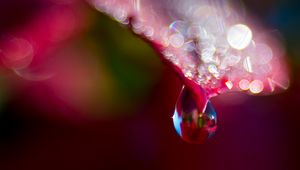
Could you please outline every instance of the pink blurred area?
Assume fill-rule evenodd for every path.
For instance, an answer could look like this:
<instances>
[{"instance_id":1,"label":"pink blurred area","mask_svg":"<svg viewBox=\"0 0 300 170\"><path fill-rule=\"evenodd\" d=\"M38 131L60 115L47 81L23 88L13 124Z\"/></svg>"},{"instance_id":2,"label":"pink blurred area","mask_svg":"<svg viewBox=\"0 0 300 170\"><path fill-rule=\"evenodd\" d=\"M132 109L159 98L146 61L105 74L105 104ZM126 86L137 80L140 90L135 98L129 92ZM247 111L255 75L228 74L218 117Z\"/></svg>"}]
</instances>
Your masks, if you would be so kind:
<instances>
[{"instance_id":1,"label":"pink blurred area","mask_svg":"<svg viewBox=\"0 0 300 170\"><path fill-rule=\"evenodd\" d=\"M84 113L93 107L91 101L93 97L92 90L98 80L97 66L97 62L90 52L86 49L78 48L72 41L76 40L87 29L89 22L85 12L86 8L85 4L80 1L29 1L36 6L28 11L24 10L21 14L17 13L11 14L20 16L25 15L25 19L16 19L9 29L3 31L0 41L1 45L1 59L2 63L1 70L6 85L10 88L9 92L14 96L24 92L29 102L34 102L36 106L44 110L54 108L60 110L60 113L51 113L43 116L57 117L64 117L67 119L74 119L79 120L84 117ZM11 10L26 7L23 3L17 1L13 3L3 2L3 5L12 8ZM80 113L72 115L74 111ZM30 12L35 13L30 16ZM62 116L62 112L67 115ZM63 110L67 107L70 109Z\"/></svg>"},{"instance_id":2,"label":"pink blurred area","mask_svg":"<svg viewBox=\"0 0 300 170\"><path fill-rule=\"evenodd\" d=\"M299 169L298 161L299 145L299 118L300 84L297 64L299 60L291 58L294 63L291 68L295 73L290 89L284 93L273 96L250 97L245 95L232 93L221 95L212 100L218 114L219 125L215 138L202 145L192 145L184 142L177 136L171 119L176 101L182 85L180 81L173 71L161 63L155 52L128 30L97 11L84 1L76 0L16 0L4 1L0 1L0 147L0 169L141 169L195 169L212 170L223 169L238 170L243 169L270 170ZM247 5L259 11L258 15L265 15L266 9L271 8L275 1L265 1L261 3L246 1Z\"/></svg>"}]
</instances>

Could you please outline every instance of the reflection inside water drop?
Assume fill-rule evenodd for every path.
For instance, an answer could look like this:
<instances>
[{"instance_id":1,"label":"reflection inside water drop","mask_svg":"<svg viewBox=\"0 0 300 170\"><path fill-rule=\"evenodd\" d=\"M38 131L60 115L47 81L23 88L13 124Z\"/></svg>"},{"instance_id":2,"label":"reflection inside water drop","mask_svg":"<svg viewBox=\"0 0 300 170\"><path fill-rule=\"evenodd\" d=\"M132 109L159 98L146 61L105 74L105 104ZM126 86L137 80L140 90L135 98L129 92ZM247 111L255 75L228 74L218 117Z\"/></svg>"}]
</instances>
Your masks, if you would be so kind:
<instances>
[{"instance_id":1,"label":"reflection inside water drop","mask_svg":"<svg viewBox=\"0 0 300 170\"><path fill-rule=\"evenodd\" d=\"M206 107L203 112L199 110L194 99L195 98L191 92L191 91L184 87L178 99L173 117L174 126L179 136L184 140L191 143L203 143L207 139L211 137L215 133L217 126L217 120L216 113L210 101L207 101Z\"/></svg>"}]
</instances>

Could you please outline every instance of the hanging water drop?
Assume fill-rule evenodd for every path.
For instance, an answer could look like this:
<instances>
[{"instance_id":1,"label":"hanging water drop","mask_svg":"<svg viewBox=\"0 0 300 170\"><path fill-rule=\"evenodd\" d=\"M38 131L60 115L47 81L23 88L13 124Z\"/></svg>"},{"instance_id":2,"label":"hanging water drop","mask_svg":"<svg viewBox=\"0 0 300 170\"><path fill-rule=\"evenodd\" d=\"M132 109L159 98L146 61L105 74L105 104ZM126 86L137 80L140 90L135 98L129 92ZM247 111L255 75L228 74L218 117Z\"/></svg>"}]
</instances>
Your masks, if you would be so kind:
<instances>
[{"instance_id":1,"label":"hanging water drop","mask_svg":"<svg viewBox=\"0 0 300 170\"><path fill-rule=\"evenodd\" d=\"M199 97L195 97L193 93L188 89L184 87L180 94L178 99L173 117L174 126L179 136L184 140L191 143L203 143L215 133L217 126L217 120L216 113L210 101L205 101L205 107L202 112L196 104L200 102L195 101L195 98L199 99Z\"/></svg>"}]
</instances>

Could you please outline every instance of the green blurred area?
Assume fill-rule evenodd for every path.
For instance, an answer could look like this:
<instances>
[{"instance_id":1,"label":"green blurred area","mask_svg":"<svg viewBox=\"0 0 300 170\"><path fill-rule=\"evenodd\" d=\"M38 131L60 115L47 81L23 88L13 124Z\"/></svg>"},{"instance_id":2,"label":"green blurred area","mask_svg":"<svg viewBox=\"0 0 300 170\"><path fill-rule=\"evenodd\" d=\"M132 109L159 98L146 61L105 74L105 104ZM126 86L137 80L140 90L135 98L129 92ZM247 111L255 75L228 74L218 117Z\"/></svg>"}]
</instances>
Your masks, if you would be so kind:
<instances>
[{"instance_id":1,"label":"green blurred area","mask_svg":"<svg viewBox=\"0 0 300 170\"><path fill-rule=\"evenodd\" d=\"M79 42L90 50L96 56L101 68L101 72L98 77L102 77L98 81L99 84L95 101L102 105L101 107L108 113L130 113L133 109L137 109L144 101L146 97L150 94L152 89L160 78L162 68L162 64L159 58L150 45L145 42L140 38L136 36L127 28L110 18L96 11L93 10L88 12L90 13L90 22L91 24L88 29L82 37L83 42Z\"/></svg>"}]
</instances>

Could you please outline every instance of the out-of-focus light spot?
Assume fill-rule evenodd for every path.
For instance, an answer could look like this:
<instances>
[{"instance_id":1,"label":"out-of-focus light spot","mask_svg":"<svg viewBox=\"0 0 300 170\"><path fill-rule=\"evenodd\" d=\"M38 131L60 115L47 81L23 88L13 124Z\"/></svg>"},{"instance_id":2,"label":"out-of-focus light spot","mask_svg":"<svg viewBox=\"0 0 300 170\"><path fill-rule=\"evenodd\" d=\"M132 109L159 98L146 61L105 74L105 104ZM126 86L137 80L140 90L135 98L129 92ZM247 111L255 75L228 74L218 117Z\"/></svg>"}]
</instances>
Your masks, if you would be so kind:
<instances>
[{"instance_id":1,"label":"out-of-focus light spot","mask_svg":"<svg viewBox=\"0 0 300 170\"><path fill-rule=\"evenodd\" d=\"M144 30L144 26L143 22L142 22L138 20L133 20L131 23L133 30L136 34L141 34Z\"/></svg>"},{"instance_id":2,"label":"out-of-focus light spot","mask_svg":"<svg viewBox=\"0 0 300 170\"><path fill-rule=\"evenodd\" d=\"M252 65L250 58L251 57L246 57L244 60L243 65L244 69L248 72L252 73L253 72Z\"/></svg>"},{"instance_id":3,"label":"out-of-focus light spot","mask_svg":"<svg viewBox=\"0 0 300 170\"><path fill-rule=\"evenodd\" d=\"M272 79L270 78L268 78L268 82L272 92L275 90L275 84L274 84Z\"/></svg>"},{"instance_id":4,"label":"out-of-focus light spot","mask_svg":"<svg viewBox=\"0 0 300 170\"><path fill-rule=\"evenodd\" d=\"M224 84L229 88L227 89L232 89L233 87L233 83L230 81L228 81Z\"/></svg>"},{"instance_id":5,"label":"out-of-focus light spot","mask_svg":"<svg viewBox=\"0 0 300 170\"><path fill-rule=\"evenodd\" d=\"M168 47L169 45L169 40L168 36L169 30L167 27L165 27L160 30L160 34L159 34L162 40L161 39L161 43L164 47Z\"/></svg>"},{"instance_id":6,"label":"out-of-focus light spot","mask_svg":"<svg viewBox=\"0 0 300 170\"><path fill-rule=\"evenodd\" d=\"M108 7L110 6L110 2L108 1L103 1L105 2L97 0L92 0L92 2L97 10L101 11L102 12L108 12Z\"/></svg>"},{"instance_id":7,"label":"out-of-focus light spot","mask_svg":"<svg viewBox=\"0 0 300 170\"><path fill-rule=\"evenodd\" d=\"M127 12L124 10L117 10L114 14L114 18L119 22L125 24L126 24L125 21L126 21L128 16L127 17Z\"/></svg>"},{"instance_id":8,"label":"out-of-focus light spot","mask_svg":"<svg viewBox=\"0 0 300 170\"><path fill-rule=\"evenodd\" d=\"M195 46L193 42L194 41L188 41L187 43L186 41L183 47L185 51L192 52L194 49L195 51Z\"/></svg>"},{"instance_id":9,"label":"out-of-focus light spot","mask_svg":"<svg viewBox=\"0 0 300 170\"><path fill-rule=\"evenodd\" d=\"M232 25L234 26L230 27L227 33L227 40L230 46L235 49L240 50L241 50L247 47L250 43L252 39L252 32L250 28L245 25L241 24L236 24L238 25Z\"/></svg>"},{"instance_id":10,"label":"out-of-focus light spot","mask_svg":"<svg viewBox=\"0 0 300 170\"><path fill-rule=\"evenodd\" d=\"M273 55L272 49L267 45L266 44L258 43L255 48L256 48L257 55L256 57L259 65L260 64L265 64L269 63L272 59Z\"/></svg>"},{"instance_id":11,"label":"out-of-focus light spot","mask_svg":"<svg viewBox=\"0 0 300 170\"><path fill-rule=\"evenodd\" d=\"M26 40L21 38L12 38L5 42L4 47L0 52L2 61L6 67L13 69L22 69L27 67L32 61L34 53L32 45Z\"/></svg>"},{"instance_id":12,"label":"out-of-focus light spot","mask_svg":"<svg viewBox=\"0 0 300 170\"><path fill-rule=\"evenodd\" d=\"M200 36L198 37L202 40L207 40L211 39L212 35L209 35L208 31L206 29L199 27L199 32L197 36Z\"/></svg>"},{"instance_id":13,"label":"out-of-focus light spot","mask_svg":"<svg viewBox=\"0 0 300 170\"><path fill-rule=\"evenodd\" d=\"M259 65L261 66L257 67L257 71L256 69L257 74L264 75L265 75L269 74L272 70L272 66L269 64L265 64L263 65Z\"/></svg>"},{"instance_id":14,"label":"out-of-focus light spot","mask_svg":"<svg viewBox=\"0 0 300 170\"><path fill-rule=\"evenodd\" d=\"M264 85L262 81L258 80L255 80L251 82L249 86L250 91L254 94L257 94L262 92L264 88Z\"/></svg>"},{"instance_id":15,"label":"out-of-focus light spot","mask_svg":"<svg viewBox=\"0 0 300 170\"><path fill-rule=\"evenodd\" d=\"M210 32L214 35L221 35L225 33L225 24L223 19L216 15L212 17L209 17L205 23L206 26L209 31L210 29Z\"/></svg>"},{"instance_id":16,"label":"out-of-focus light spot","mask_svg":"<svg viewBox=\"0 0 300 170\"><path fill-rule=\"evenodd\" d=\"M233 66L239 63L241 58L240 56L236 55L230 55L228 56L227 56L225 60L226 60L226 61L229 66Z\"/></svg>"},{"instance_id":17,"label":"out-of-focus light spot","mask_svg":"<svg viewBox=\"0 0 300 170\"><path fill-rule=\"evenodd\" d=\"M212 62L213 60L214 55L216 51L216 48L213 46L209 46L211 47L205 48L201 51L201 60L206 63Z\"/></svg>"},{"instance_id":18,"label":"out-of-focus light spot","mask_svg":"<svg viewBox=\"0 0 300 170\"><path fill-rule=\"evenodd\" d=\"M183 46L184 42L184 38L182 34L178 33L174 34L172 34L169 39L170 44L175 48L179 48Z\"/></svg>"},{"instance_id":19,"label":"out-of-focus light spot","mask_svg":"<svg viewBox=\"0 0 300 170\"><path fill-rule=\"evenodd\" d=\"M194 77L193 76L193 73L189 70L184 73L185 77L190 78Z\"/></svg>"},{"instance_id":20,"label":"out-of-focus light spot","mask_svg":"<svg viewBox=\"0 0 300 170\"><path fill-rule=\"evenodd\" d=\"M184 34L187 30L188 28L185 22L183 21L177 20L179 21L175 21L169 25L169 30L172 32Z\"/></svg>"},{"instance_id":21,"label":"out-of-focus light spot","mask_svg":"<svg viewBox=\"0 0 300 170\"><path fill-rule=\"evenodd\" d=\"M248 80L244 79L243 79L239 82L239 86L241 90L246 90L244 91L249 90L250 86L249 88L250 84L250 82Z\"/></svg>"},{"instance_id":22,"label":"out-of-focus light spot","mask_svg":"<svg viewBox=\"0 0 300 170\"><path fill-rule=\"evenodd\" d=\"M279 83L279 82L274 80L270 78L268 78L268 82L272 92L274 91L276 86L286 90L287 88L288 90L289 85L289 81L288 81L284 83L282 82L283 83Z\"/></svg>"},{"instance_id":23,"label":"out-of-focus light spot","mask_svg":"<svg viewBox=\"0 0 300 170\"><path fill-rule=\"evenodd\" d=\"M225 69L229 66L234 66L240 62L241 58L240 56L236 55L228 54L230 55L228 55L223 59L220 67L221 69Z\"/></svg>"},{"instance_id":24,"label":"out-of-focus light spot","mask_svg":"<svg viewBox=\"0 0 300 170\"><path fill-rule=\"evenodd\" d=\"M219 73L218 70L217 66L213 64L210 64L208 67L208 71L212 74L218 74Z\"/></svg>"},{"instance_id":25,"label":"out-of-focus light spot","mask_svg":"<svg viewBox=\"0 0 300 170\"><path fill-rule=\"evenodd\" d=\"M150 26L146 26L145 28L144 35L149 38L153 36L154 34L154 29Z\"/></svg>"}]
</instances>

